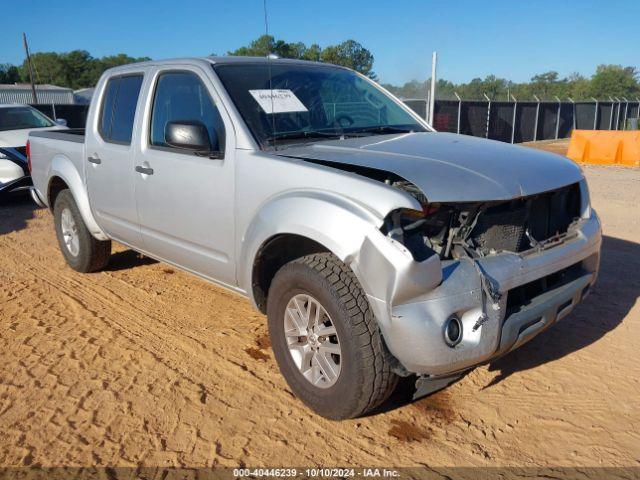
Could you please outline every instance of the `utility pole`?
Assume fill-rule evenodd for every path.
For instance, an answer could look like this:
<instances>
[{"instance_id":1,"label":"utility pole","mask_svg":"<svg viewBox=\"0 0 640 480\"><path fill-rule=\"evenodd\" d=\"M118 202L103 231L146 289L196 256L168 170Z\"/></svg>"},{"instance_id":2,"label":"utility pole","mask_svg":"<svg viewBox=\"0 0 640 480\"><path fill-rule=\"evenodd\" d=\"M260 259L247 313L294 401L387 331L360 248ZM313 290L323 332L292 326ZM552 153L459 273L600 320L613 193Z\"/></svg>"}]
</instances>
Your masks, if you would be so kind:
<instances>
[{"instance_id":1,"label":"utility pole","mask_svg":"<svg viewBox=\"0 0 640 480\"><path fill-rule=\"evenodd\" d=\"M435 102L436 78L437 52L434 51L432 55L432 60L431 81L429 103L429 110L428 121L429 125L433 126Z\"/></svg>"},{"instance_id":2,"label":"utility pole","mask_svg":"<svg viewBox=\"0 0 640 480\"><path fill-rule=\"evenodd\" d=\"M31 85L33 101L34 105L38 103L36 91L34 81L32 64L27 41L26 35L23 31L23 40L26 56L29 72L30 81Z\"/></svg>"}]
</instances>

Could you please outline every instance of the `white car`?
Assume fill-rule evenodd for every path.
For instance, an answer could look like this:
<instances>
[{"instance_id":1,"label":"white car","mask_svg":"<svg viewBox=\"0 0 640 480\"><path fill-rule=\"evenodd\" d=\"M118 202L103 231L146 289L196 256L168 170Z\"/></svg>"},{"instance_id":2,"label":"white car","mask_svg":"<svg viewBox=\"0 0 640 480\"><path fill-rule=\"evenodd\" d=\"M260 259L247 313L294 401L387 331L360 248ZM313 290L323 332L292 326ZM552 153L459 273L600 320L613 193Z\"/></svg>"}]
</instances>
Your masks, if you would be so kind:
<instances>
[{"instance_id":1,"label":"white car","mask_svg":"<svg viewBox=\"0 0 640 480\"><path fill-rule=\"evenodd\" d=\"M53 130L66 129L66 122L62 120L54 121L36 109L28 105L18 104L0 104L0 198L9 193L28 189L31 185L31 179L27 168L26 147L29 132L36 130Z\"/></svg>"}]
</instances>

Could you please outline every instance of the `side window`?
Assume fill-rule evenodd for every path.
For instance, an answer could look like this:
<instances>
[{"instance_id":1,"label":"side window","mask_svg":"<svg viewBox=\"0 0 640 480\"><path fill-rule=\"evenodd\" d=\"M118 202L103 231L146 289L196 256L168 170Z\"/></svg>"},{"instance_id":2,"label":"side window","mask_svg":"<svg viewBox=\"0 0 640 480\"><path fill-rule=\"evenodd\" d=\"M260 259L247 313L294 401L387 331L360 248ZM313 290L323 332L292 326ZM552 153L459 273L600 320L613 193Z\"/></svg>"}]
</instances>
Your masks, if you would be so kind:
<instances>
[{"instance_id":1,"label":"side window","mask_svg":"<svg viewBox=\"0 0 640 480\"><path fill-rule=\"evenodd\" d=\"M160 75L157 82L153 104L150 137L151 146L169 147L165 141L165 129L168 122L191 121L201 122L207 129L213 151L224 151L224 145L225 139L223 122L218 110L210 96L205 86L197 75L189 72L168 72Z\"/></svg>"},{"instance_id":2,"label":"side window","mask_svg":"<svg viewBox=\"0 0 640 480\"><path fill-rule=\"evenodd\" d=\"M109 142L125 144L130 144L132 136L136 107L143 78L143 75L126 75L128 76L114 77L109 80L105 89L99 129L104 140Z\"/></svg>"}]
</instances>

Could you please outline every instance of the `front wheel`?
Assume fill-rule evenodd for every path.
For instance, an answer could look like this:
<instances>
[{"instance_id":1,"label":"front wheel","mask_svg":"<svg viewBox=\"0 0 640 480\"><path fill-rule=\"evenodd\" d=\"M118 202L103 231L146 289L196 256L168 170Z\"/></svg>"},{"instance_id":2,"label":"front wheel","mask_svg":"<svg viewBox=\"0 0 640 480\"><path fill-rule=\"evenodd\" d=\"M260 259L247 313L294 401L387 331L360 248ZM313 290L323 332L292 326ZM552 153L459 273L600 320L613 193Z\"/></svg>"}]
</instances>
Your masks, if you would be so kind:
<instances>
[{"instance_id":1,"label":"front wheel","mask_svg":"<svg viewBox=\"0 0 640 480\"><path fill-rule=\"evenodd\" d=\"M111 241L101 241L92 236L85 224L70 190L64 190L56 197L53 211L55 228L60 249L68 265L75 270L84 273L93 272L103 269L109 261L111 250Z\"/></svg>"},{"instance_id":2,"label":"front wheel","mask_svg":"<svg viewBox=\"0 0 640 480\"><path fill-rule=\"evenodd\" d=\"M306 256L287 264L278 271L269 290L267 310L271 342L280 370L293 391L303 402L320 415L332 419L341 419L357 417L374 408L388 398L397 383L398 377L392 370L393 360L385 345L364 293L352 271L333 254L320 253Z\"/></svg>"}]
</instances>

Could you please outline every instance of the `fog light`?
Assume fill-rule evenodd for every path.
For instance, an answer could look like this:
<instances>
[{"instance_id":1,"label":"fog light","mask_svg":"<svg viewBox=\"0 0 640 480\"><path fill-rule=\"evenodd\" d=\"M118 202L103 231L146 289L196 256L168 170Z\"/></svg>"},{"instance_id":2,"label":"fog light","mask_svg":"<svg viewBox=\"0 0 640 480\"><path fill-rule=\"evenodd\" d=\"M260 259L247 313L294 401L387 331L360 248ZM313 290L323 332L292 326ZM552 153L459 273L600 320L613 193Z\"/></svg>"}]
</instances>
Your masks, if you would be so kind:
<instances>
[{"instance_id":1,"label":"fog light","mask_svg":"<svg viewBox=\"0 0 640 480\"><path fill-rule=\"evenodd\" d=\"M447 345L451 347L455 347L462 340L463 330L462 324L460 320L457 316L451 316L446 320L444 327L444 338Z\"/></svg>"}]
</instances>

